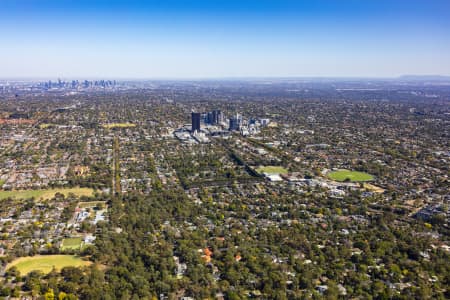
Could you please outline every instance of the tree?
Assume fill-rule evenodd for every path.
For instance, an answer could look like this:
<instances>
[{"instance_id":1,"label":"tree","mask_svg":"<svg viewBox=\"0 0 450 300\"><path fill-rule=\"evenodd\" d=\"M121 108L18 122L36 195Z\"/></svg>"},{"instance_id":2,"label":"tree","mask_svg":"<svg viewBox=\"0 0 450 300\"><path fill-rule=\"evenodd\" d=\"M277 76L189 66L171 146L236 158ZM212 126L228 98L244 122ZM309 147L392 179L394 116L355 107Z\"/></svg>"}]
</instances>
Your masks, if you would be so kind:
<instances>
[{"instance_id":1,"label":"tree","mask_svg":"<svg viewBox=\"0 0 450 300\"><path fill-rule=\"evenodd\" d=\"M49 288L47 292L46 292L44 296L45 300L55 300L55 297L53 289Z\"/></svg>"},{"instance_id":2,"label":"tree","mask_svg":"<svg viewBox=\"0 0 450 300\"><path fill-rule=\"evenodd\" d=\"M331 280L328 280L327 283L328 289L324 292L326 299L333 300L338 298L339 294L339 290L335 282Z\"/></svg>"},{"instance_id":3,"label":"tree","mask_svg":"<svg viewBox=\"0 0 450 300\"><path fill-rule=\"evenodd\" d=\"M9 296L11 293L11 288L9 287L5 287L1 289L0 290L0 296L5 297L5 296Z\"/></svg>"},{"instance_id":4,"label":"tree","mask_svg":"<svg viewBox=\"0 0 450 300\"><path fill-rule=\"evenodd\" d=\"M20 272L16 266L14 266L10 268L6 271L5 276L8 277L18 277L20 276Z\"/></svg>"},{"instance_id":5,"label":"tree","mask_svg":"<svg viewBox=\"0 0 450 300\"><path fill-rule=\"evenodd\" d=\"M66 300L67 296L68 295L64 292L60 292L58 295L58 300Z\"/></svg>"},{"instance_id":6,"label":"tree","mask_svg":"<svg viewBox=\"0 0 450 300\"><path fill-rule=\"evenodd\" d=\"M232 300L239 300L241 299L237 293L233 291L228 291L227 294L227 299Z\"/></svg>"},{"instance_id":7,"label":"tree","mask_svg":"<svg viewBox=\"0 0 450 300\"><path fill-rule=\"evenodd\" d=\"M17 285L11 293L11 296L16 298L20 297L20 289Z\"/></svg>"}]
</instances>

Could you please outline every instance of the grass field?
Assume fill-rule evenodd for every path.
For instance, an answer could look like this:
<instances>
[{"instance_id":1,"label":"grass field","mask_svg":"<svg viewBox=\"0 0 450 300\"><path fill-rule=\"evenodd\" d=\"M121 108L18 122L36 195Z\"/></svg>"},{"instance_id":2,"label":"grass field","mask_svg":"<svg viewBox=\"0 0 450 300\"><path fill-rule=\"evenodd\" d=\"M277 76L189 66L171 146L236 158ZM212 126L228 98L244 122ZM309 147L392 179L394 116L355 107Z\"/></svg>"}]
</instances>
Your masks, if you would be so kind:
<instances>
[{"instance_id":1,"label":"grass field","mask_svg":"<svg viewBox=\"0 0 450 300\"><path fill-rule=\"evenodd\" d=\"M73 238L67 238L63 239L61 246L61 250L80 250L83 244L83 239L80 237L75 237Z\"/></svg>"},{"instance_id":2,"label":"grass field","mask_svg":"<svg viewBox=\"0 0 450 300\"><path fill-rule=\"evenodd\" d=\"M134 127L137 125L130 123L111 123L107 124L103 124L102 127L105 128L109 129L116 128L127 128Z\"/></svg>"},{"instance_id":3,"label":"grass field","mask_svg":"<svg viewBox=\"0 0 450 300\"><path fill-rule=\"evenodd\" d=\"M343 170L339 170L331 172L328 175L329 178L336 181L342 181L340 182L347 180L347 179L353 182L359 182L370 181L374 179L375 178L371 175L367 173L342 169Z\"/></svg>"},{"instance_id":4,"label":"grass field","mask_svg":"<svg viewBox=\"0 0 450 300\"><path fill-rule=\"evenodd\" d=\"M384 193L385 191L385 190L379 187L372 185L373 184L364 183L364 188L365 188L376 193Z\"/></svg>"},{"instance_id":5,"label":"grass field","mask_svg":"<svg viewBox=\"0 0 450 300\"><path fill-rule=\"evenodd\" d=\"M6 266L6 270L13 266L16 266L22 275L28 274L30 272L35 270L40 271L44 273L49 273L54 267L59 270L64 267L71 266L76 267L87 266L91 264L91 262L82 260L80 257L72 255L38 255L30 257L22 257L15 260Z\"/></svg>"},{"instance_id":6,"label":"grass field","mask_svg":"<svg viewBox=\"0 0 450 300\"><path fill-rule=\"evenodd\" d=\"M2 187L5 182L4 180L0 179L0 189Z\"/></svg>"},{"instance_id":7,"label":"grass field","mask_svg":"<svg viewBox=\"0 0 450 300\"><path fill-rule=\"evenodd\" d=\"M79 208L87 208L94 207L100 204L101 205L103 205L103 207L106 207L106 201L91 201L87 202L79 202L78 205Z\"/></svg>"},{"instance_id":8,"label":"grass field","mask_svg":"<svg viewBox=\"0 0 450 300\"><path fill-rule=\"evenodd\" d=\"M63 194L67 196L71 193L77 196L92 196L94 191L93 189L89 188L59 188L55 189L30 190L22 190L4 191L0 190L0 200L5 199L9 197L19 199L26 199L34 197L36 199L44 199L42 200L50 199L57 193Z\"/></svg>"},{"instance_id":9,"label":"grass field","mask_svg":"<svg viewBox=\"0 0 450 300\"><path fill-rule=\"evenodd\" d=\"M287 174L288 172L289 171L284 168L279 166L262 166L264 167L259 167L256 171L261 174L263 173L274 174Z\"/></svg>"},{"instance_id":10,"label":"grass field","mask_svg":"<svg viewBox=\"0 0 450 300\"><path fill-rule=\"evenodd\" d=\"M45 123L43 123L39 125L40 130L41 129L45 129L53 126L53 124Z\"/></svg>"}]
</instances>

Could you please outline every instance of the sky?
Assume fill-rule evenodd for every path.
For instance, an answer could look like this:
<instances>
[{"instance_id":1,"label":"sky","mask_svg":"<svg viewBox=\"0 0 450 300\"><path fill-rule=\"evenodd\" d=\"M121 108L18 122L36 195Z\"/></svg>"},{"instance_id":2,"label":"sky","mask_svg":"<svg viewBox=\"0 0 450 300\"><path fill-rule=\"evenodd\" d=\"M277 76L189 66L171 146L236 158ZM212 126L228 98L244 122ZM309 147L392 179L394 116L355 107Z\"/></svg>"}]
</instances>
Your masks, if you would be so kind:
<instances>
[{"instance_id":1,"label":"sky","mask_svg":"<svg viewBox=\"0 0 450 300\"><path fill-rule=\"evenodd\" d=\"M177 0L142 1L131 0L0 0L0 78L133 78L137 79L172 78L290 77L394 77L406 74L427 75L450 75L450 1L444 0L208 0L197 1Z\"/></svg>"}]
</instances>

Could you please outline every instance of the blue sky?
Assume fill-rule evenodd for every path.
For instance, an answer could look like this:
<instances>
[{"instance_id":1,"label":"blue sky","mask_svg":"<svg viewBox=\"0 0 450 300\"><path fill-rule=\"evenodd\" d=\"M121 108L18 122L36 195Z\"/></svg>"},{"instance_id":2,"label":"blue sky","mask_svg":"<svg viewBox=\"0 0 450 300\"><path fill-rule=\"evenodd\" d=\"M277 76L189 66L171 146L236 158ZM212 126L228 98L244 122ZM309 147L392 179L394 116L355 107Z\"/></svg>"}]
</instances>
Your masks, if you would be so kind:
<instances>
[{"instance_id":1,"label":"blue sky","mask_svg":"<svg viewBox=\"0 0 450 300\"><path fill-rule=\"evenodd\" d=\"M0 0L0 26L1 30L0 55L2 63L0 77L84 78L89 77L114 78L176 78L313 76L390 77L405 74L437 74L450 75L450 0L309 0L220 0L198 1L166 0L154 1L36 0Z\"/></svg>"}]
</instances>

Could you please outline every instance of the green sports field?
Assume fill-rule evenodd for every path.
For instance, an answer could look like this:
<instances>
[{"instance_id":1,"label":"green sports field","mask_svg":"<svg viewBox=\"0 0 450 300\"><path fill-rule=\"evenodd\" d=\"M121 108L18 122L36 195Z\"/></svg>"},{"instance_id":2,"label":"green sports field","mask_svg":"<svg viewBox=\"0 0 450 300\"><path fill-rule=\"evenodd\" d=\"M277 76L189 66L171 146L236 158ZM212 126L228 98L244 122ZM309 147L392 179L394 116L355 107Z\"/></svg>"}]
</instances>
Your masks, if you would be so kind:
<instances>
[{"instance_id":1,"label":"green sports field","mask_svg":"<svg viewBox=\"0 0 450 300\"><path fill-rule=\"evenodd\" d=\"M61 246L61 250L80 250L83 244L83 239L80 237L75 237L73 238L67 238L63 239Z\"/></svg>"},{"instance_id":2,"label":"green sports field","mask_svg":"<svg viewBox=\"0 0 450 300\"><path fill-rule=\"evenodd\" d=\"M107 129L118 128L127 128L136 127L136 124L130 123L109 123L107 124L103 124L102 127Z\"/></svg>"},{"instance_id":3,"label":"green sports field","mask_svg":"<svg viewBox=\"0 0 450 300\"><path fill-rule=\"evenodd\" d=\"M54 126L53 124L47 123L43 123L39 125L40 130L41 129L44 129Z\"/></svg>"},{"instance_id":4,"label":"green sports field","mask_svg":"<svg viewBox=\"0 0 450 300\"><path fill-rule=\"evenodd\" d=\"M284 168L279 166L262 166L255 170L259 173L262 174L262 173L273 174L287 174L288 172L289 171Z\"/></svg>"},{"instance_id":5,"label":"green sports field","mask_svg":"<svg viewBox=\"0 0 450 300\"><path fill-rule=\"evenodd\" d=\"M98 205L103 205L105 208L106 204L106 201L91 201L89 202L79 202L78 205L79 208L89 208L94 207Z\"/></svg>"},{"instance_id":6,"label":"green sports field","mask_svg":"<svg viewBox=\"0 0 450 300\"><path fill-rule=\"evenodd\" d=\"M342 182L348 180L352 182L361 182L370 181L374 179L375 178L371 175L367 173L342 169L342 170L333 171L328 174L328 177L333 180Z\"/></svg>"},{"instance_id":7,"label":"green sports field","mask_svg":"<svg viewBox=\"0 0 450 300\"><path fill-rule=\"evenodd\" d=\"M4 191L0 190L0 200L5 199L10 197L17 199L26 199L34 197L36 199L41 199L45 200L50 199L57 193L63 194L67 196L71 193L77 196L92 196L94 191L93 189L89 188L58 188L56 189L52 189L30 190L22 190Z\"/></svg>"},{"instance_id":8,"label":"green sports field","mask_svg":"<svg viewBox=\"0 0 450 300\"><path fill-rule=\"evenodd\" d=\"M78 267L86 266L92 263L88 261L85 261L78 256L70 255L38 255L30 257L23 257L19 258L8 264L6 270L15 265L20 272L21 275L29 274L32 271L41 271L44 273L49 273L53 268L53 267L57 270L61 270L61 268L69 266Z\"/></svg>"}]
</instances>

